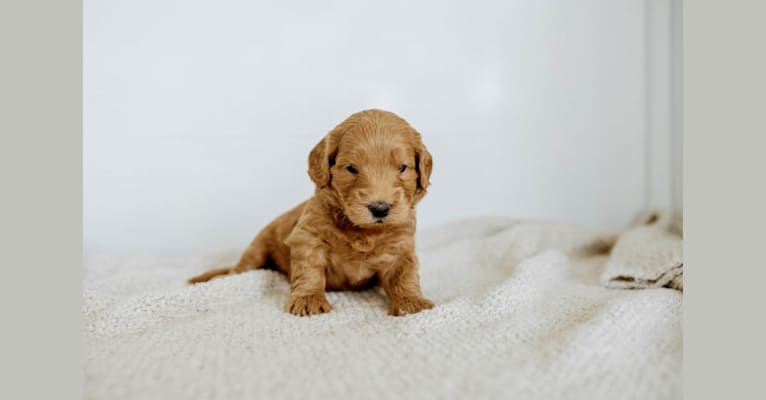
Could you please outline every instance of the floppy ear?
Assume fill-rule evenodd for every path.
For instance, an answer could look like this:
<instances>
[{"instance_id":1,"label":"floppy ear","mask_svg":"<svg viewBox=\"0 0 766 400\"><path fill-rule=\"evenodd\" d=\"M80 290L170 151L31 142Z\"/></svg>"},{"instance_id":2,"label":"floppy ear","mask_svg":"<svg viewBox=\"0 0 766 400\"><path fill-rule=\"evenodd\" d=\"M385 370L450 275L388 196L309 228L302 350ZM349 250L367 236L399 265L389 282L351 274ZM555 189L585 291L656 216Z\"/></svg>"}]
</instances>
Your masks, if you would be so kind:
<instances>
[{"instance_id":1,"label":"floppy ear","mask_svg":"<svg viewBox=\"0 0 766 400\"><path fill-rule=\"evenodd\" d=\"M335 158L337 153L340 131L339 127L326 135L311 151L308 158L308 173L310 177L315 184L317 189L321 189L330 185L330 169L335 163Z\"/></svg>"},{"instance_id":2,"label":"floppy ear","mask_svg":"<svg viewBox=\"0 0 766 400\"><path fill-rule=\"evenodd\" d=\"M309 155L308 162L308 173L311 179L316 184L317 188L321 188L329 184L329 161L326 155L326 138L323 138L319 143L314 146Z\"/></svg>"},{"instance_id":3,"label":"floppy ear","mask_svg":"<svg viewBox=\"0 0 766 400\"><path fill-rule=\"evenodd\" d=\"M430 177L432 169L432 157L430 153L422 142L419 133L415 132L416 141L415 142L415 165L418 175L417 188L415 194L415 203L419 202L424 197L427 192L427 189L430 184Z\"/></svg>"}]
</instances>

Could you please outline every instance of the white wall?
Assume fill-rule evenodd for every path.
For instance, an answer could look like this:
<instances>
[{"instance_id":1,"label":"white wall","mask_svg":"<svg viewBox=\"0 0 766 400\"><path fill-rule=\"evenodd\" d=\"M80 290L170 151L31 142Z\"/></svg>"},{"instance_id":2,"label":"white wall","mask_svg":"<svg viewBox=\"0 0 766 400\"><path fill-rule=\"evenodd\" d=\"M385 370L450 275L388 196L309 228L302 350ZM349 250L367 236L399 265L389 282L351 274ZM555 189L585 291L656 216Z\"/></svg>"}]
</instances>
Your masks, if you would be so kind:
<instances>
[{"instance_id":1,"label":"white wall","mask_svg":"<svg viewBox=\"0 0 766 400\"><path fill-rule=\"evenodd\" d=\"M682 207L682 166L681 85L681 16L681 0L646 0L646 45L646 71L645 78L646 86L647 154L646 167L647 205L680 211Z\"/></svg>"},{"instance_id":2,"label":"white wall","mask_svg":"<svg viewBox=\"0 0 766 400\"><path fill-rule=\"evenodd\" d=\"M251 1L86 0L84 40L84 237L86 254L109 252L183 253L230 245L245 245L266 222L313 193L306 171L306 154L322 136L350 113L377 106L397 112L419 129L434 157L433 188L418 209L421 228L470 215L500 215L561 220L610 227L621 227L646 201L645 4L637 0L540 0L449 2L438 1L334 2L302 1L266 2Z\"/></svg>"}]
</instances>

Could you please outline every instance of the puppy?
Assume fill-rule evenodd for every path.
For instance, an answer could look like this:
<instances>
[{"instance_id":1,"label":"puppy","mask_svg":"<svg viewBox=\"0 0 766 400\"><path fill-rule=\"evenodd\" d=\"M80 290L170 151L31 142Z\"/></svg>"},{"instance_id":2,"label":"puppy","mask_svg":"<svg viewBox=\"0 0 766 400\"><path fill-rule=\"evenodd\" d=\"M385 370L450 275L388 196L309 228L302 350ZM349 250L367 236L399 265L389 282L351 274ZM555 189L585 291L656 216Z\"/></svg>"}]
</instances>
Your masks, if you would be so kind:
<instances>
[{"instance_id":1,"label":"puppy","mask_svg":"<svg viewBox=\"0 0 766 400\"><path fill-rule=\"evenodd\" d=\"M422 142L420 134L403 119L391 112L372 109L353 114L327 134L311 151L308 158L308 174L316 186L314 196L275 219L258 234L234 267L216 269L190 279L190 283L204 282L221 275L239 273L263 267L278 269L286 274L292 289L285 309L292 314L303 316L329 312L332 308L325 295L325 290L362 289L380 284L389 298L388 314L398 316L432 308L434 304L421 294L414 240L416 225L415 206L426 194L432 167L432 157Z\"/></svg>"}]
</instances>

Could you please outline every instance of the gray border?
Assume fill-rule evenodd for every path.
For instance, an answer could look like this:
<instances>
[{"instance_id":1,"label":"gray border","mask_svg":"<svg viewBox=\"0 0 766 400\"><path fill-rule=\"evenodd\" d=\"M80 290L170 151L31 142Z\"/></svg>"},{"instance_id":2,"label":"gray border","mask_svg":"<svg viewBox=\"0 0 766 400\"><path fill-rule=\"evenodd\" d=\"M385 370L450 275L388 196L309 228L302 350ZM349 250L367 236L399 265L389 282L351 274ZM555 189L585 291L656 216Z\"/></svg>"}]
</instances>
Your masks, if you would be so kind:
<instances>
[{"instance_id":1,"label":"gray border","mask_svg":"<svg viewBox=\"0 0 766 400\"><path fill-rule=\"evenodd\" d=\"M82 171L82 2L69 0L29 1L3 1L0 10L0 36L2 55L0 86L0 168L2 176L2 200L0 204L0 237L4 284L2 290L2 381L0 399L61 399L82 398Z\"/></svg>"},{"instance_id":2,"label":"gray border","mask_svg":"<svg viewBox=\"0 0 766 400\"><path fill-rule=\"evenodd\" d=\"M766 91L766 54L764 50L766 1L686 1L683 5L683 62L684 196L684 250L687 269L684 298L684 349L685 397L692 399L731 399L764 398L762 370L764 357L763 286L766 271L764 264L764 208L766 204L764 185L764 139L766 114L764 98Z\"/></svg>"}]
</instances>

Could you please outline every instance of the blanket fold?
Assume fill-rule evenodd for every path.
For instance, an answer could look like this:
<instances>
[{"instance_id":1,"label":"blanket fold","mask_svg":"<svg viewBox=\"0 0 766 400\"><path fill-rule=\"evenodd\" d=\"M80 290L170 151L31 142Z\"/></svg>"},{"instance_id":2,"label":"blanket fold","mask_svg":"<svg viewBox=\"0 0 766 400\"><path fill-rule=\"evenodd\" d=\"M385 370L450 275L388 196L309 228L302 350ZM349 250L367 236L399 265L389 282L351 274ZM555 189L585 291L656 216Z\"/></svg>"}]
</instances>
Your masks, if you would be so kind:
<instances>
[{"instance_id":1,"label":"blanket fold","mask_svg":"<svg viewBox=\"0 0 766 400\"><path fill-rule=\"evenodd\" d=\"M651 210L637 215L629 228L619 236L604 267L600 280L604 286L613 288L630 289L638 289L666 287L683 291L683 231L680 219L667 210Z\"/></svg>"}]
</instances>

